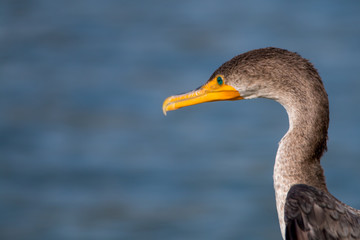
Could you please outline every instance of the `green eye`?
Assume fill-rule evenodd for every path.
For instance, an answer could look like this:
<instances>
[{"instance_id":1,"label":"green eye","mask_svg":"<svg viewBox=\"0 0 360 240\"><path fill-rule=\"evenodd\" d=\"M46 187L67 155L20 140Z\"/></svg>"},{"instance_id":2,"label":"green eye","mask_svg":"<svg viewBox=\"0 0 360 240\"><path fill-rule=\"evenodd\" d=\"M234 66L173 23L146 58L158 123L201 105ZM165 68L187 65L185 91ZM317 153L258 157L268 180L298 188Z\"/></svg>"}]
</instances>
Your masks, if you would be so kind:
<instances>
[{"instance_id":1,"label":"green eye","mask_svg":"<svg viewBox=\"0 0 360 240\"><path fill-rule=\"evenodd\" d=\"M217 81L219 85L222 85L223 83L223 78L219 76L218 78L217 76Z\"/></svg>"}]
</instances>

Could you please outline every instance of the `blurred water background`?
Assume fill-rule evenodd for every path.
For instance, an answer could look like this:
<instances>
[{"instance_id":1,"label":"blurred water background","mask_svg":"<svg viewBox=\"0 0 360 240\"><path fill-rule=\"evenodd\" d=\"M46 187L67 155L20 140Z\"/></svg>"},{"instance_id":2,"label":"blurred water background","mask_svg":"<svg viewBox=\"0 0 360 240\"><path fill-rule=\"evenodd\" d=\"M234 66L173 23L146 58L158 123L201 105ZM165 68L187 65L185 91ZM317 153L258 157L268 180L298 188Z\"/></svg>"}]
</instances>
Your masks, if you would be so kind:
<instances>
[{"instance_id":1,"label":"blurred water background","mask_svg":"<svg viewBox=\"0 0 360 240\"><path fill-rule=\"evenodd\" d=\"M161 111L162 102L167 96L191 90L203 84L217 67L234 56L252 49L273 46L296 51L313 62L323 79L330 98L331 110L328 151L322 160L330 191L341 200L360 209L360 125L360 60L360 1L305 1L169 0L94 1L2 0L0 5L0 239L175 239L280 239L272 181L272 170L278 142L287 129L288 121L284 108L272 101L261 99L257 100L203 104L171 112L165 118Z\"/></svg>"}]
</instances>

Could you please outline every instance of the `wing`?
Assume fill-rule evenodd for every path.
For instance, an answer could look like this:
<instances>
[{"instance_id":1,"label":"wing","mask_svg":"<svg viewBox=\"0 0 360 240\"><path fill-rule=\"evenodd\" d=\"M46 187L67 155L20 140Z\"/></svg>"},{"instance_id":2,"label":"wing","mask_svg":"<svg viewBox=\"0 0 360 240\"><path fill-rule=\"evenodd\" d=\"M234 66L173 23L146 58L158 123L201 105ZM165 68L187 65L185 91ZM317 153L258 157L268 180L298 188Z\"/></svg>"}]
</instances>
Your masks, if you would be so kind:
<instances>
[{"instance_id":1,"label":"wing","mask_svg":"<svg viewBox=\"0 0 360 240\"><path fill-rule=\"evenodd\" d=\"M285 205L285 222L286 226L285 233L287 240L300 239L328 240L329 239L343 240L348 239L360 239L360 216L355 211L355 210L343 204L333 197L333 196L318 189L304 184L299 184L291 187L290 191L288 193Z\"/></svg>"}]
</instances>

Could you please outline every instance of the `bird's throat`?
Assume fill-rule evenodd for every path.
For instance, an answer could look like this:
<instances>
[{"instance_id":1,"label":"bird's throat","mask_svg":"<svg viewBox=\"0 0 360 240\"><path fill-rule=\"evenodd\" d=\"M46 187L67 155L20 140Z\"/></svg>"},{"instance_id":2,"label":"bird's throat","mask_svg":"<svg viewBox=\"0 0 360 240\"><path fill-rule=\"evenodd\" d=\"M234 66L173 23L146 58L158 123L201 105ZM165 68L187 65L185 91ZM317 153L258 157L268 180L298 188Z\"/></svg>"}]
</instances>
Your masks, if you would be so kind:
<instances>
[{"instance_id":1,"label":"bird's throat","mask_svg":"<svg viewBox=\"0 0 360 240\"><path fill-rule=\"evenodd\" d=\"M326 148L328 121L328 108L325 101L321 106L315 106L311 109L308 108L299 110L303 106L292 106L290 112L285 105L288 113L290 126L288 131L280 142L276 157L273 176L276 198L276 202L280 225L283 237L285 234L284 209L287 194L291 187L296 184L306 184L317 188L327 192L324 174L320 163L320 159L322 154Z\"/></svg>"}]
</instances>

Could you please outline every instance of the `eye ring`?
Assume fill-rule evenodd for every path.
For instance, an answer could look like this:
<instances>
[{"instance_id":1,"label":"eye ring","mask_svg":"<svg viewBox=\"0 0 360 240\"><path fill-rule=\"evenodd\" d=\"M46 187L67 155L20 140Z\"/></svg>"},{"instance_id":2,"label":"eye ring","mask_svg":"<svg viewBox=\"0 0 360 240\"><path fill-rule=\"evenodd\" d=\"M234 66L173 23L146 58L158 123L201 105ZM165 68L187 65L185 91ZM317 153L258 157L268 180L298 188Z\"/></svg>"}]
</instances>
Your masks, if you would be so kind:
<instances>
[{"instance_id":1,"label":"eye ring","mask_svg":"<svg viewBox=\"0 0 360 240\"><path fill-rule=\"evenodd\" d=\"M217 79L217 83L221 86L223 83L223 78L220 76L218 76Z\"/></svg>"}]
</instances>

